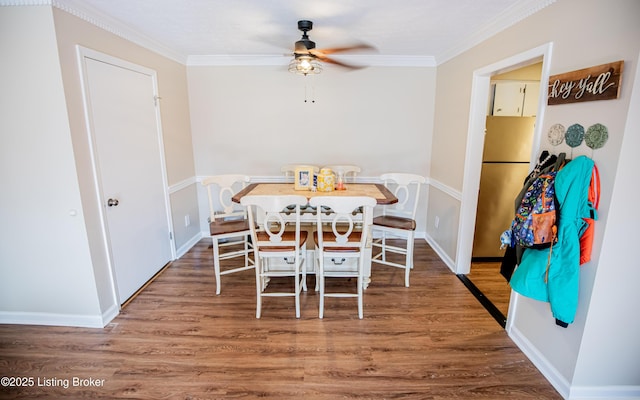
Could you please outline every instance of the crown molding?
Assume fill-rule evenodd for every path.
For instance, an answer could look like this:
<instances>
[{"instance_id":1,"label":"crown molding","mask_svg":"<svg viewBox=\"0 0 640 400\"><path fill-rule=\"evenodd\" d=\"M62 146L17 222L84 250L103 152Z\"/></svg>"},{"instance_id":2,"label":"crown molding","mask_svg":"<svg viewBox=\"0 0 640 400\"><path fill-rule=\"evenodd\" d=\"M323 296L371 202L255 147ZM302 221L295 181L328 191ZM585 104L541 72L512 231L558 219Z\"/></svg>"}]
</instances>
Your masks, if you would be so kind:
<instances>
[{"instance_id":1,"label":"crown molding","mask_svg":"<svg viewBox=\"0 0 640 400\"><path fill-rule=\"evenodd\" d=\"M97 27L158 54L182 64L186 63L187 57L169 48L163 44L139 33L118 21L89 6L80 0L0 0L0 6L48 6L53 7L79 18Z\"/></svg>"},{"instance_id":2,"label":"crown molding","mask_svg":"<svg viewBox=\"0 0 640 400\"><path fill-rule=\"evenodd\" d=\"M510 27L556 2L558 0L522 0L501 13L489 23L485 25L467 39L454 46L436 57L436 63L439 65L461 54L493 36L498 33Z\"/></svg>"},{"instance_id":3,"label":"crown molding","mask_svg":"<svg viewBox=\"0 0 640 400\"><path fill-rule=\"evenodd\" d=\"M189 66L277 66L288 65L292 57L280 55L191 55L187 57L186 65Z\"/></svg>"},{"instance_id":4,"label":"crown molding","mask_svg":"<svg viewBox=\"0 0 640 400\"><path fill-rule=\"evenodd\" d=\"M53 0L53 6L86 21L104 30L156 53L185 65L187 59L186 55L179 53L163 44L134 30L122 23L110 17L87 5L80 0Z\"/></svg>"},{"instance_id":5,"label":"crown molding","mask_svg":"<svg viewBox=\"0 0 640 400\"><path fill-rule=\"evenodd\" d=\"M89 6L80 0L0 0L0 6L51 6L66 12L115 35L184 65L191 66L279 66L288 64L291 57L279 55L186 55L169 48L163 44L143 35L114 19ZM381 67L435 67L461 54L502 31L557 1L558 0L522 0L500 14L490 23L482 27L468 39L461 42L450 49L436 56L374 55L364 55L340 56L339 60L362 65Z\"/></svg>"},{"instance_id":6,"label":"crown molding","mask_svg":"<svg viewBox=\"0 0 640 400\"><path fill-rule=\"evenodd\" d=\"M52 0L0 0L0 6L52 6Z\"/></svg>"}]
</instances>

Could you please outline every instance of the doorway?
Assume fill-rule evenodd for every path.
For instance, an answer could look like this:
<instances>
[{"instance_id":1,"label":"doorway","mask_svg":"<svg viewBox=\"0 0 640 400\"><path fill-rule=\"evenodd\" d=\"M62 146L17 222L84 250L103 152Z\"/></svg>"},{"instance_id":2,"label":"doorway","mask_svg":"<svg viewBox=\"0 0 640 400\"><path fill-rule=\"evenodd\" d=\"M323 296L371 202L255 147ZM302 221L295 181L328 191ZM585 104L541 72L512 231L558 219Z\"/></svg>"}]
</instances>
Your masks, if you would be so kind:
<instances>
[{"instance_id":1,"label":"doorway","mask_svg":"<svg viewBox=\"0 0 640 400\"><path fill-rule=\"evenodd\" d=\"M508 81L519 80L518 74L537 64L537 81L544 82L548 80L549 61L552 45L549 43L474 72L464 182L456 266L456 272L458 276L498 322L508 330L508 317L517 304L517 296L513 296L507 281L499 272L500 254L490 257L474 257L476 230L476 221L481 216L479 212L482 168L484 163L483 156L485 152L485 130L487 126L487 116L495 113L492 107L494 83L501 78ZM535 127L529 139L529 153L525 157L520 168L528 172L539 148L546 95L546 85L539 85L538 92L538 99L535 105ZM506 214L513 218L513 201L517 192L511 196ZM500 246L498 233L495 239L496 247ZM520 178L516 177L515 181L524 180L526 173ZM508 228L509 220L506 225L503 230ZM492 298L496 302L500 305L493 304Z\"/></svg>"},{"instance_id":2,"label":"doorway","mask_svg":"<svg viewBox=\"0 0 640 400\"><path fill-rule=\"evenodd\" d=\"M477 294L486 303L485 307L503 327L506 323L511 292L507 279L500 272L505 250L500 247L500 235L509 227L514 215L514 200L522 188L523 181L530 171L530 163L539 97L540 81L542 62L537 62L514 70L491 76L490 105L486 119L486 126L472 255L470 274L466 275Z\"/></svg>"},{"instance_id":3,"label":"doorway","mask_svg":"<svg viewBox=\"0 0 640 400\"><path fill-rule=\"evenodd\" d=\"M81 64L87 125L90 135L95 178L101 205L103 228L115 285L114 289L118 302L122 305L174 257L175 252L171 235L169 207L158 104L156 75L154 71L87 49L79 47L78 52Z\"/></svg>"}]
</instances>

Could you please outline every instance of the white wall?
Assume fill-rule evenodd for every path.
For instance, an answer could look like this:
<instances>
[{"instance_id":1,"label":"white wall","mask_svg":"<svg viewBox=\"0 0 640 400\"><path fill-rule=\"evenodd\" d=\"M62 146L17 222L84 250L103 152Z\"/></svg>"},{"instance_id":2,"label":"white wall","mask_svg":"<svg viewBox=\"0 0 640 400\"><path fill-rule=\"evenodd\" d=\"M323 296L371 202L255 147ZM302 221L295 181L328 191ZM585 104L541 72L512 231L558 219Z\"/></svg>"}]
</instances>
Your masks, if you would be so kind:
<instances>
[{"instance_id":1,"label":"white wall","mask_svg":"<svg viewBox=\"0 0 640 400\"><path fill-rule=\"evenodd\" d=\"M79 326L103 326L118 313L105 239L101 225L100 212L85 122L76 50L77 44L156 70L158 77L168 182L170 186L177 248L186 247L200 236L198 210L187 97L186 67L95 26L76 16L47 5L33 6L0 7L0 23L2 63L1 85L0 156L3 191L0 204L0 322L7 322ZM189 213L195 221L190 227L184 227L184 213Z\"/></svg>"},{"instance_id":2,"label":"white wall","mask_svg":"<svg viewBox=\"0 0 640 400\"><path fill-rule=\"evenodd\" d=\"M598 122L609 127L610 137L605 147L594 152L584 146L574 151L573 156L586 153L593 157L600 170L602 182L602 198L600 206L600 219L597 223L593 261L581 267L579 304L575 322L566 329L556 326L548 304L520 297L510 316L511 336L564 396L569 397L573 385L588 385L586 377L591 375L594 365L586 366L602 354L595 346L594 336L601 332L600 324L610 321L599 316L587 324L590 311L611 303L604 300L605 296L594 289L604 279L605 290L612 289L608 274L600 275L600 269L611 268L602 262L613 255L606 255L603 240L610 237L615 241L625 239L621 227L607 218L614 204L611 195L616 188L631 196L627 182L617 180L618 165L623 138L630 133L625 127L640 46L640 27L636 21L640 13L640 2L633 0L617 0L605 3L597 0L559 0L530 17L438 67L437 86L431 177L454 194L461 190L464 178L465 148L469 119L471 81L474 71L547 43L552 43L553 49L550 59L550 73L556 74L619 60L625 60L621 97L616 100L589 102L546 107L542 124L543 136L551 125L580 123L586 127ZM626 347L627 352L621 359L605 358L598 362L599 378L591 381L598 389L585 391L587 395L609 398L637 391L639 375L636 361L633 380L627 373L624 383L617 373L619 365L630 366L640 344L624 333L606 330L609 335L599 340L620 341L613 349L618 354L620 348ZM457 215L443 213L460 207L460 199L432 187L428 215L440 214L442 227L453 229L452 235L434 236L435 245L449 251L457 248ZM606 307L609 313L608 318L627 322L629 318L624 307ZM627 263L618 266L621 280L634 265ZM626 389L613 393L600 390L610 385L623 385ZM542 147L556 152L568 150L563 147L551 148L544 137ZM455 252L445 254L455 261ZM633 323L630 330L637 333L637 325ZM624 293L624 298L633 298L631 293ZM583 336L591 342L582 342ZM620 289L632 290L624 285Z\"/></svg>"},{"instance_id":3,"label":"white wall","mask_svg":"<svg viewBox=\"0 0 640 400\"><path fill-rule=\"evenodd\" d=\"M287 72L286 66L258 67L211 67L193 66L188 68L189 97L196 169L197 176L228 173L240 173L255 176L279 176L281 165L295 163L315 164L321 166L331 164L355 164L362 168L361 177L376 177L385 172L410 172L428 176L429 172L435 86L435 68L421 68L374 67L356 71L347 71L328 66L320 75L307 78ZM424 216L427 196L423 196L418 230L424 232ZM309 101L315 96L315 103L305 102L305 85ZM202 223L206 218L206 213L201 213Z\"/></svg>"},{"instance_id":4,"label":"white wall","mask_svg":"<svg viewBox=\"0 0 640 400\"><path fill-rule=\"evenodd\" d=\"M186 67L95 26L78 17L54 8L54 13L59 51L73 143L78 167L80 185L83 202L87 215L94 264L101 272L106 268L105 263L104 248L98 227L100 223L97 207L99 203L94 188L94 178L91 172L91 163L88 139L89 135L86 130L76 51L76 44L155 70L157 74L164 150L168 184L172 190L170 194L171 208L174 220L176 247L180 248L193 237L200 234L196 223L189 227L184 226L184 214L191 212L194 220L198 219L195 194L194 166L189 117L189 101L187 96Z\"/></svg>"},{"instance_id":5,"label":"white wall","mask_svg":"<svg viewBox=\"0 0 640 400\"><path fill-rule=\"evenodd\" d=\"M51 9L43 7L1 7L0 13L0 53L3 59L0 77L0 179L2 186L0 203L0 322L29 323L61 323L71 325L102 326L101 314L91 262L68 122Z\"/></svg>"},{"instance_id":6,"label":"white wall","mask_svg":"<svg viewBox=\"0 0 640 400\"><path fill-rule=\"evenodd\" d=\"M638 318L638 306L640 302L640 292L637 287L640 277L640 264L634 254L632 239L637 237L636 229L640 224L640 214L632 211L638 208L636 202L640 195L640 189L637 170L640 171L640 158L636 155L640 145L640 112L640 64L635 63L635 78L626 80L628 90L634 87L629 110L637 110L628 114L616 176L616 183L612 193L607 225L616 229L608 229L600 250L599 263L596 275L583 337L574 375L572 393L577 396L596 386L609 386L636 385L636 393L640 398L640 348L637 344L640 337L640 318ZM606 364L607 372L603 374L603 364Z\"/></svg>"}]
</instances>

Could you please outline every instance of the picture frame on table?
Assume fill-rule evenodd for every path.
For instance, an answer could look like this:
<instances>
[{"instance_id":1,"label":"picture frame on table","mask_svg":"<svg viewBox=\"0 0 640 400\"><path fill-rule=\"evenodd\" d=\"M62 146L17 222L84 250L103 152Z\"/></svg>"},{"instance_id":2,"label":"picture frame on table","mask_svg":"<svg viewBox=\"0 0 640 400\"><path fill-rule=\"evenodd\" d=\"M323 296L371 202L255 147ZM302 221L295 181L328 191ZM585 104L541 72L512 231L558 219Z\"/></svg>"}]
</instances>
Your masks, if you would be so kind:
<instances>
[{"instance_id":1,"label":"picture frame on table","mask_svg":"<svg viewBox=\"0 0 640 400\"><path fill-rule=\"evenodd\" d=\"M294 182L294 190L310 190L313 182L313 177L314 171L313 167L298 167L295 169Z\"/></svg>"}]
</instances>

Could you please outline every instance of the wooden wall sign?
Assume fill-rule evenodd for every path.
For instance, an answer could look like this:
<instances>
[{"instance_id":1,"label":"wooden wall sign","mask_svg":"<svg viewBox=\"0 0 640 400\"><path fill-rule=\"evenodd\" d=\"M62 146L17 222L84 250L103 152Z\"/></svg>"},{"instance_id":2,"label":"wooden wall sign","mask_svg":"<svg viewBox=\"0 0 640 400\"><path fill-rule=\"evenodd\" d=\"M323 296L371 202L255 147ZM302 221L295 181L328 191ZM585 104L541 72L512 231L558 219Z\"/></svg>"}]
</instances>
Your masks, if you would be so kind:
<instances>
[{"instance_id":1,"label":"wooden wall sign","mask_svg":"<svg viewBox=\"0 0 640 400\"><path fill-rule=\"evenodd\" d=\"M624 60L569 72L552 76L549 79L548 94L548 105L564 104L578 102L615 99L619 97Z\"/></svg>"}]
</instances>

